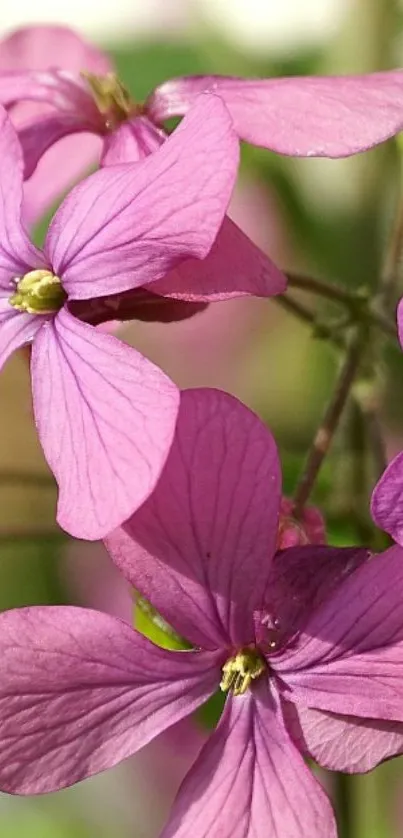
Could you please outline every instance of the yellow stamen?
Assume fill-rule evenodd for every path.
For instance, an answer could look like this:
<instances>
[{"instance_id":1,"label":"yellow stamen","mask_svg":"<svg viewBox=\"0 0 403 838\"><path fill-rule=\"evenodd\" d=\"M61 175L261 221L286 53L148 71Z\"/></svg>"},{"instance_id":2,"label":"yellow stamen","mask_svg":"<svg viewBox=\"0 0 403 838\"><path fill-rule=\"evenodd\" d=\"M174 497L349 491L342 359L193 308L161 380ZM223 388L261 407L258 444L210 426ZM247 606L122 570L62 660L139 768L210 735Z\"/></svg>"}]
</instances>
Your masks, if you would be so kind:
<instances>
[{"instance_id":1,"label":"yellow stamen","mask_svg":"<svg viewBox=\"0 0 403 838\"><path fill-rule=\"evenodd\" d=\"M261 676L264 672L266 668L265 662L255 648L249 649L242 649L233 657L229 658L223 667L223 677L220 684L220 688L224 692L231 690L235 696L244 694L250 686L251 682Z\"/></svg>"},{"instance_id":2,"label":"yellow stamen","mask_svg":"<svg viewBox=\"0 0 403 838\"><path fill-rule=\"evenodd\" d=\"M66 298L66 295L59 278L47 270L38 269L29 272L22 277L16 279L16 291L9 299L10 305L20 311L35 315L50 314L59 310L63 305Z\"/></svg>"},{"instance_id":3,"label":"yellow stamen","mask_svg":"<svg viewBox=\"0 0 403 838\"><path fill-rule=\"evenodd\" d=\"M107 128L112 129L131 116L141 113L141 106L137 105L132 99L127 89L114 73L107 73L104 77L85 71L80 74L87 82L97 107L101 114L105 116L105 123Z\"/></svg>"}]
</instances>

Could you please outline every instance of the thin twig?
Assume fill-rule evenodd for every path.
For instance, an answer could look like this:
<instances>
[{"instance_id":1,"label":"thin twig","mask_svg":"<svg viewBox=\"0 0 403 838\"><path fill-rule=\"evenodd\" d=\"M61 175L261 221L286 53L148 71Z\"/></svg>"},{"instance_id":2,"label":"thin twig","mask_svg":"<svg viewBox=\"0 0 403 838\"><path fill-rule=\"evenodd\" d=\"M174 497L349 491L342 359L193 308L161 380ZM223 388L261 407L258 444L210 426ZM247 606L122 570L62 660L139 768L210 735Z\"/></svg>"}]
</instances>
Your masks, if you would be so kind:
<instances>
[{"instance_id":1,"label":"thin twig","mask_svg":"<svg viewBox=\"0 0 403 838\"><path fill-rule=\"evenodd\" d=\"M396 339L396 327L394 321L392 321L384 309L374 305L370 307L368 298L360 292L353 292L338 285L306 275L291 272L286 272L289 287L308 292L342 305L350 311L353 320L363 321L367 320L386 334Z\"/></svg>"},{"instance_id":2,"label":"thin twig","mask_svg":"<svg viewBox=\"0 0 403 838\"><path fill-rule=\"evenodd\" d=\"M39 474L32 472L23 472L15 470L4 469L0 471L0 486L5 485L22 485L34 488L40 487L47 488L55 488L56 483L53 477L47 474Z\"/></svg>"},{"instance_id":3,"label":"thin twig","mask_svg":"<svg viewBox=\"0 0 403 838\"><path fill-rule=\"evenodd\" d=\"M0 532L0 544L33 542L32 543L43 541L54 542L61 542L69 540L71 538L67 533L62 530L34 530L26 531L17 529L17 530L6 530Z\"/></svg>"},{"instance_id":4,"label":"thin twig","mask_svg":"<svg viewBox=\"0 0 403 838\"><path fill-rule=\"evenodd\" d=\"M297 485L294 496L296 514L300 515L310 495L322 464L328 452L360 364L363 345L363 337L361 330L352 341L348 350L337 381L335 388L320 425L317 431L300 479Z\"/></svg>"},{"instance_id":5,"label":"thin twig","mask_svg":"<svg viewBox=\"0 0 403 838\"><path fill-rule=\"evenodd\" d=\"M360 299L360 295L356 293L335 284L306 275L292 272L286 272L289 286L311 293L348 306L355 306Z\"/></svg>"}]
</instances>

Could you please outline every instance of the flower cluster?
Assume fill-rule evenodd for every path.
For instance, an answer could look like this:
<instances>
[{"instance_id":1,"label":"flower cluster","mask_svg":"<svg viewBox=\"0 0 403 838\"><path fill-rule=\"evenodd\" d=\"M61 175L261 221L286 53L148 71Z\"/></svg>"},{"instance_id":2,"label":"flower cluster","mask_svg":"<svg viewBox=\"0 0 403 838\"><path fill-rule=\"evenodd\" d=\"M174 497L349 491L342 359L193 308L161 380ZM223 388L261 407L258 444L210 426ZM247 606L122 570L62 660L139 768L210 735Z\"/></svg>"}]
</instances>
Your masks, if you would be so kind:
<instances>
[{"instance_id":1,"label":"flower cluster","mask_svg":"<svg viewBox=\"0 0 403 838\"><path fill-rule=\"evenodd\" d=\"M162 837L330 838L338 833L331 805L305 759L336 771L364 772L403 750L403 453L390 464L374 490L373 517L398 543L377 554L364 547L326 547L325 525L320 511L282 497L280 463L274 438L259 418L232 396L209 388L180 391L161 369L101 326L111 320L153 319L168 322L194 316L214 302L244 295L269 297L286 291L287 277L228 217L227 212L238 169L240 139L285 155L340 157L364 151L399 132L403 123L403 70L352 77L253 80L212 76L180 78L165 82L138 104L114 72L108 58L63 27L23 29L0 44L0 363L25 344L30 344L34 417L43 452L59 486L57 521L72 537L104 540L113 561L136 592L156 610L180 649L162 648L122 620L88 608L50 606L15 609L0 614L0 790L32 795L62 788L124 760L219 691L226 697L221 719L182 784ZM66 191L39 250L29 238L31 226ZM165 123L172 115L184 118L169 135ZM329 421L314 450L326 449ZM89 161L100 163L94 174L82 176ZM399 335L403 345L403 304L399 304Z\"/></svg>"}]
</instances>

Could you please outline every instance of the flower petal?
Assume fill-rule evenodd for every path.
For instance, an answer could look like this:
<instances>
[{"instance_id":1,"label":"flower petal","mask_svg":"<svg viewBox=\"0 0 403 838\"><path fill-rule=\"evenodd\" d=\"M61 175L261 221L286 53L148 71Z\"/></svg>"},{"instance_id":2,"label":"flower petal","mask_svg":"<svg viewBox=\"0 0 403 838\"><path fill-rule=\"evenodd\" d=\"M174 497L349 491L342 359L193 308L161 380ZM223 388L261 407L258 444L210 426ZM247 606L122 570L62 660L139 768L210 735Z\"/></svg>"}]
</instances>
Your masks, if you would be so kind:
<instances>
[{"instance_id":1,"label":"flower petal","mask_svg":"<svg viewBox=\"0 0 403 838\"><path fill-rule=\"evenodd\" d=\"M24 154L24 179L30 178L44 153L58 141L73 134L85 132L94 132L94 124L75 113L68 113L41 117L37 117L29 123L20 128L18 134Z\"/></svg>"},{"instance_id":2,"label":"flower petal","mask_svg":"<svg viewBox=\"0 0 403 838\"><path fill-rule=\"evenodd\" d=\"M369 552L363 548L336 548L324 546L308 545L293 547L277 552L273 560L266 588L266 598L263 611L255 616L258 641L264 643L266 617L269 617L269 631L274 630L281 638L281 642L303 629L315 609L330 596L336 587L352 572L369 557Z\"/></svg>"},{"instance_id":3,"label":"flower petal","mask_svg":"<svg viewBox=\"0 0 403 838\"><path fill-rule=\"evenodd\" d=\"M59 485L58 522L66 530L77 537L93 540L103 537L127 518L145 499L153 489L165 461L174 432L179 400L176 387L160 370L134 350L113 337L75 319L66 309L62 309L53 323L41 330L33 345L32 364L34 409L39 435L46 457Z\"/></svg>"},{"instance_id":4,"label":"flower petal","mask_svg":"<svg viewBox=\"0 0 403 838\"><path fill-rule=\"evenodd\" d=\"M167 652L155 646L123 621L96 611L72 607L33 607L3 612L0 617L0 789L21 794L36 794L59 789L112 766L134 753L168 727L190 713L213 693L220 671L216 654L192 652L184 653Z\"/></svg>"},{"instance_id":5,"label":"flower petal","mask_svg":"<svg viewBox=\"0 0 403 838\"><path fill-rule=\"evenodd\" d=\"M64 70L32 70L28 69L21 71L12 71L0 73L0 103L6 108L28 101L47 106L34 108L38 116L45 113L78 115L82 113L87 119L92 118L97 126L102 126L101 117L90 94L86 89L80 76ZM19 128L22 123L22 117L16 121Z\"/></svg>"},{"instance_id":6,"label":"flower petal","mask_svg":"<svg viewBox=\"0 0 403 838\"><path fill-rule=\"evenodd\" d=\"M219 76L190 76L171 80L158 87L146 103L146 109L151 119L160 122L172 116L185 114L201 92L213 92L221 97L227 106L234 121L234 126L240 138L255 145L266 147L278 153L294 156L306 156L343 157L367 150L400 132L403 127L403 70L397 70L364 75L324 77L289 77L258 80Z\"/></svg>"},{"instance_id":7,"label":"flower petal","mask_svg":"<svg viewBox=\"0 0 403 838\"><path fill-rule=\"evenodd\" d=\"M371 770L383 761L403 752L403 723L370 719L360 719L356 717L339 715L294 705L291 709L296 715L292 732L307 754L323 767L332 770L350 773L363 773Z\"/></svg>"},{"instance_id":8,"label":"flower petal","mask_svg":"<svg viewBox=\"0 0 403 838\"><path fill-rule=\"evenodd\" d=\"M218 301L249 294L264 297L282 293L286 290L287 281L285 276L276 266L237 226L229 217L225 218L209 255L201 261L193 259L187 260L172 271L163 279L153 284L152 290L165 296L192 301Z\"/></svg>"},{"instance_id":9,"label":"flower petal","mask_svg":"<svg viewBox=\"0 0 403 838\"><path fill-rule=\"evenodd\" d=\"M189 257L204 258L212 246L223 219L237 172L239 149L228 112L218 97L201 96L188 117L158 151L137 163L103 168L80 184L73 190L57 212L49 229L45 249L49 254L55 272L63 278L63 283L70 297L80 299L120 292L159 279L180 262Z\"/></svg>"},{"instance_id":10,"label":"flower petal","mask_svg":"<svg viewBox=\"0 0 403 838\"><path fill-rule=\"evenodd\" d=\"M403 721L403 549L395 546L358 567L313 614L296 643L280 655L271 659L272 668L278 673L286 686L284 697L296 704L347 715L396 721Z\"/></svg>"},{"instance_id":11,"label":"flower petal","mask_svg":"<svg viewBox=\"0 0 403 838\"><path fill-rule=\"evenodd\" d=\"M371 500L371 514L374 521L380 528L390 534L397 543L403 546L403 452L400 452L390 463L374 488Z\"/></svg>"},{"instance_id":12,"label":"flower petal","mask_svg":"<svg viewBox=\"0 0 403 838\"><path fill-rule=\"evenodd\" d=\"M110 60L107 55L85 40L73 30L66 26L52 25L30 25L16 30L0 42L0 70L8 70L45 69L49 67L61 67L68 70L79 72L83 70L89 70L102 74L108 72L111 68Z\"/></svg>"},{"instance_id":13,"label":"flower petal","mask_svg":"<svg viewBox=\"0 0 403 838\"><path fill-rule=\"evenodd\" d=\"M86 113L89 107L95 108L90 96L71 81L69 87L68 74L59 72L45 73L49 68L60 67L65 71L77 74L84 70L103 75L112 68L107 55L88 43L72 30L62 26L38 26L22 27L0 43L0 69L4 71L43 71L33 75L36 81L35 102L24 102L13 108L12 120L17 129L34 116L40 116L55 108L74 110L78 105L77 96L86 96ZM24 217L31 224L35 223L86 170L99 156L100 139L87 135L79 138L69 136L47 151L31 179L25 185ZM38 97L42 97L44 101L38 101Z\"/></svg>"},{"instance_id":14,"label":"flower petal","mask_svg":"<svg viewBox=\"0 0 403 838\"><path fill-rule=\"evenodd\" d=\"M22 174L22 160L21 149L15 131L4 109L0 108L0 287L2 291L9 290L11 295L15 289L12 284L12 280L23 275L34 267L38 268L47 266L42 255L30 242L21 223L21 210L23 193Z\"/></svg>"},{"instance_id":15,"label":"flower petal","mask_svg":"<svg viewBox=\"0 0 403 838\"><path fill-rule=\"evenodd\" d=\"M262 602L276 540L281 479L277 450L271 433L256 416L233 397L217 390L196 389L183 392L175 438L165 467L153 495L122 528L107 539L107 546L114 560L134 587L146 597L176 631L194 645L206 648L252 642L254 638L253 612Z\"/></svg>"},{"instance_id":16,"label":"flower petal","mask_svg":"<svg viewBox=\"0 0 403 838\"><path fill-rule=\"evenodd\" d=\"M7 297L0 296L0 369L13 352L26 344L31 343L40 328L48 319L48 317L43 316L33 316L26 313L19 312L10 306Z\"/></svg>"},{"instance_id":17,"label":"flower petal","mask_svg":"<svg viewBox=\"0 0 403 838\"><path fill-rule=\"evenodd\" d=\"M125 121L119 128L106 134L104 144L101 165L105 166L138 161L157 151L168 137L163 130L158 128L145 116L138 116L133 119Z\"/></svg>"},{"instance_id":18,"label":"flower petal","mask_svg":"<svg viewBox=\"0 0 403 838\"><path fill-rule=\"evenodd\" d=\"M240 838L300 838L305 835L311 838L336 838L336 826L330 804L320 786L293 745L271 698L266 688L260 690L257 701L249 695L228 700L219 726L205 746L183 783L173 807L169 821L160 838L219 838L229 835Z\"/></svg>"},{"instance_id":19,"label":"flower petal","mask_svg":"<svg viewBox=\"0 0 403 838\"><path fill-rule=\"evenodd\" d=\"M398 304L397 309L397 323L398 335L401 346L403 349L403 299L401 299Z\"/></svg>"},{"instance_id":20,"label":"flower petal","mask_svg":"<svg viewBox=\"0 0 403 838\"><path fill-rule=\"evenodd\" d=\"M145 322L177 322L187 319L204 310L208 307L208 303L200 302L192 302L172 299L155 294L147 289L141 287L121 294L87 300L74 300L69 303L69 310L76 317L92 325L106 324L111 321L124 321L139 320Z\"/></svg>"}]
</instances>

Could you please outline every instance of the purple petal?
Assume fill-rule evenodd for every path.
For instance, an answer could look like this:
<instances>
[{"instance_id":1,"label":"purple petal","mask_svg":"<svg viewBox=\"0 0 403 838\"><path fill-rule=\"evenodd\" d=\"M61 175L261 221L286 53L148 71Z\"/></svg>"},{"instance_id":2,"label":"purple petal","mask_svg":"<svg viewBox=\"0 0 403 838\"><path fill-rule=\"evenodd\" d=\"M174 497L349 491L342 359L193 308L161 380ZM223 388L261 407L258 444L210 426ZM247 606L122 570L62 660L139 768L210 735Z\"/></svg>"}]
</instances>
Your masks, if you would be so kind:
<instances>
[{"instance_id":1,"label":"purple petal","mask_svg":"<svg viewBox=\"0 0 403 838\"><path fill-rule=\"evenodd\" d=\"M74 112L81 113L94 120L96 125L102 125L100 114L90 94L86 89L82 80L78 74L72 74L63 70L32 70L27 68L23 71L13 71L0 73L0 103L7 108L25 101L29 101L50 106L52 108L35 108L38 113L68 113L72 116Z\"/></svg>"},{"instance_id":2,"label":"purple petal","mask_svg":"<svg viewBox=\"0 0 403 838\"><path fill-rule=\"evenodd\" d=\"M0 789L21 794L37 794L62 788L114 765L140 749L162 731L193 711L211 695L220 676L218 655L197 652L169 653L155 646L123 621L96 611L71 607L34 607L3 612L0 616Z\"/></svg>"},{"instance_id":3,"label":"purple petal","mask_svg":"<svg viewBox=\"0 0 403 838\"><path fill-rule=\"evenodd\" d=\"M24 175L26 179L30 178L44 153L59 140L73 134L85 132L95 133L94 124L75 113L68 113L41 117L37 117L28 124L24 125L19 131L19 137L24 153Z\"/></svg>"},{"instance_id":4,"label":"purple petal","mask_svg":"<svg viewBox=\"0 0 403 838\"><path fill-rule=\"evenodd\" d=\"M18 71L0 72L0 102L3 107L8 108L23 101L31 101L49 104L59 107L63 102L59 94L58 87L58 74L54 72L50 73L28 71L27 69L23 71ZM0 57L2 46L0 43Z\"/></svg>"},{"instance_id":5,"label":"purple petal","mask_svg":"<svg viewBox=\"0 0 403 838\"><path fill-rule=\"evenodd\" d=\"M397 324L399 340L402 348L403 348L403 299L401 299L397 307Z\"/></svg>"},{"instance_id":6,"label":"purple petal","mask_svg":"<svg viewBox=\"0 0 403 838\"><path fill-rule=\"evenodd\" d=\"M204 258L212 246L223 219L237 172L239 148L227 110L218 97L200 97L188 117L158 151L138 163L104 168L77 186L60 207L49 229L46 245L55 272L61 277L70 297L82 299L124 291L161 278L180 262L189 257Z\"/></svg>"},{"instance_id":7,"label":"purple petal","mask_svg":"<svg viewBox=\"0 0 403 838\"><path fill-rule=\"evenodd\" d=\"M146 288L139 288L121 294L87 300L70 301L69 309L74 316L92 325L98 325L113 320L121 321L138 320L145 322L178 322L193 316L207 308L208 304L201 302L191 302L167 298L153 293Z\"/></svg>"},{"instance_id":8,"label":"purple petal","mask_svg":"<svg viewBox=\"0 0 403 838\"><path fill-rule=\"evenodd\" d=\"M31 343L40 328L49 318L45 316L33 316L29 314L19 312L9 305L8 298L0 296L0 370L11 354L25 344Z\"/></svg>"},{"instance_id":9,"label":"purple petal","mask_svg":"<svg viewBox=\"0 0 403 838\"><path fill-rule=\"evenodd\" d=\"M100 74L107 73L111 68L111 64L107 54L100 51L70 28L57 25L31 25L18 29L0 42L0 70L9 70L46 69L50 67L59 67L78 72L82 70L91 70Z\"/></svg>"},{"instance_id":10,"label":"purple petal","mask_svg":"<svg viewBox=\"0 0 403 838\"><path fill-rule=\"evenodd\" d=\"M281 642L303 629L315 609L330 596L335 588L351 573L369 557L369 551L362 548L336 548L323 546L308 545L293 547L277 552L273 560L268 580L266 584L266 596L263 611L255 616L258 639L263 644L265 639L265 621L269 617L269 629L271 640L273 627Z\"/></svg>"},{"instance_id":11,"label":"purple petal","mask_svg":"<svg viewBox=\"0 0 403 838\"><path fill-rule=\"evenodd\" d=\"M403 752L403 723L370 719L361 719L351 716L343 716L294 705L289 709L296 714L292 728L292 733L305 752L323 767L332 770L350 773L361 773L369 771L385 760Z\"/></svg>"},{"instance_id":12,"label":"purple petal","mask_svg":"<svg viewBox=\"0 0 403 838\"><path fill-rule=\"evenodd\" d=\"M403 546L403 452L401 452L390 463L374 488L371 500L371 514L374 521L380 528L390 534L397 543Z\"/></svg>"},{"instance_id":13,"label":"purple petal","mask_svg":"<svg viewBox=\"0 0 403 838\"><path fill-rule=\"evenodd\" d=\"M4 71L43 71L33 77L38 81L35 97L43 97L45 101L25 102L12 109L12 121L18 129L33 117L43 115L53 108L73 110L78 106L77 95L85 96L87 104L94 110L95 106L87 92L76 84L73 90L73 80L68 87L67 73L56 74L58 84L54 84L55 74L50 74L42 72L58 66L74 74L84 70L103 75L111 69L110 60L105 54L88 43L72 30L61 26L30 26L18 30L0 43L0 69ZM100 139L88 135L80 138L68 137L47 151L31 179L25 186L24 216L31 224L37 221L86 170L99 156ZM72 102L73 91L76 98ZM39 81L43 84L40 90Z\"/></svg>"},{"instance_id":14,"label":"purple petal","mask_svg":"<svg viewBox=\"0 0 403 838\"><path fill-rule=\"evenodd\" d=\"M165 296L194 301L198 300L213 301L223 300L248 294L265 297L285 292L287 282L286 278L270 259L226 216L210 253L201 262L194 259L188 260L169 273L165 278L153 284L152 290Z\"/></svg>"},{"instance_id":15,"label":"purple petal","mask_svg":"<svg viewBox=\"0 0 403 838\"><path fill-rule=\"evenodd\" d=\"M344 581L311 617L295 645L270 661L285 684L285 698L296 704L329 711L339 714L396 721L403 721L403 549L396 546L364 563Z\"/></svg>"},{"instance_id":16,"label":"purple petal","mask_svg":"<svg viewBox=\"0 0 403 838\"><path fill-rule=\"evenodd\" d=\"M210 649L223 644L244 644L254 640L253 610L261 604L276 540L280 491L280 470L276 446L270 432L256 416L233 397L217 390L196 389L183 392L175 438L165 467L154 493L121 530L109 537L107 544L114 560L134 587L142 593L177 631L194 645Z\"/></svg>"},{"instance_id":17,"label":"purple petal","mask_svg":"<svg viewBox=\"0 0 403 838\"><path fill-rule=\"evenodd\" d=\"M309 770L287 734L282 720L267 689L260 689L258 701L249 695L228 700L220 724L207 743L183 783L173 807L169 821L160 838L219 838L230 835L236 838L300 838L337 838L336 826L330 804L319 784Z\"/></svg>"},{"instance_id":18,"label":"purple petal","mask_svg":"<svg viewBox=\"0 0 403 838\"><path fill-rule=\"evenodd\" d=\"M157 151L167 138L165 132L158 128L145 116L138 116L133 119L125 121L119 128L105 135L105 139L101 165L105 166L138 161Z\"/></svg>"},{"instance_id":19,"label":"purple petal","mask_svg":"<svg viewBox=\"0 0 403 838\"><path fill-rule=\"evenodd\" d=\"M146 109L151 119L160 122L172 116L185 114L201 92L213 92L220 96L227 106L234 121L234 126L240 138L255 145L266 147L278 153L294 156L306 156L343 157L367 150L400 132L403 127L403 71L398 70L364 75L331 77L290 77L259 80L220 76L192 76L170 80L157 88L146 104Z\"/></svg>"},{"instance_id":20,"label":"purple petal","mask_svg":"<svg viewBox=\"0 0 403 838\"><path fill-rule=\"evenodd\" d=\"M145 499L153 489L165 461L174 432L178 406L178 393L176 387L160 370L134 350L113 337L75 319L66 309L62 309L52 324L41 330L33 344L32 365L34 409L40 439L48 462L59 484L58 523L74 536L91 540L99 539L123 522Z\"/></svg>"},{"instance_id":21,"label":"purple petal","mask_svg":"<svg viewBox=\"0 0 403 838\"><path fill-rule=\"evenodd\" d=\"M27 120L17 119L18 137L22 147L24 159L24 179L30 178L43 154L54 144L65 137L77 132L103 133L104 129L102 118L90 94L85 88L80 78L75 78L61 71L56 70L47 72L41 71L14 74L10 73L0 77L0 102L4 105L11 104L19 91L21 100L33 100L41 105L33 109L34 115Z\"/></svg>"},{"instance_id":22,"label":"purple petal","mask_svg":"<svg viewBox=\"0 0 403 838\"><path fill-rule=\"evenodd\" d=\"M27 236L21 222L22 190L22 158L20 146L14 129L5 111L0 107L0 290L9 291L10 297L15 289L12 280L22 276L33 268L46 267L42 254L32 245Z\"/></svg>"}]
</instances>

